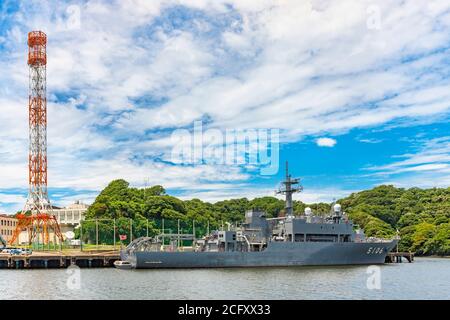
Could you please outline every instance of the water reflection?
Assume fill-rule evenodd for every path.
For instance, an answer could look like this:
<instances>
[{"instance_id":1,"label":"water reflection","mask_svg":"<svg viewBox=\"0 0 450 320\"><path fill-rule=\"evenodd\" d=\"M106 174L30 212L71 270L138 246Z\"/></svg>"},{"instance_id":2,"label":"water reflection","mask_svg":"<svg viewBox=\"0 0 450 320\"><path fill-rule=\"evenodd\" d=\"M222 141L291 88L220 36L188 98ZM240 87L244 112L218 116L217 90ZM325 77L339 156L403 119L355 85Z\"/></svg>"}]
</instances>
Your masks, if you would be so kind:
<instances>
[{"instance_id":1,"label":"water reflection","mask_svg":"<svg viewBox=\"0 0 450 320\"><path fill-rule=\"evenodd\" d=\"M450 259L417 258L414 264L405 263L385 265L381 266L381 290L369 290L366 286L367 276L367 266L270 268L234 269L161 270L81 269L81 289L71 291L67 286L68 275L65 269L57 270L0 270L0 299L450 299Z\"/></svg>"}]
</instances>

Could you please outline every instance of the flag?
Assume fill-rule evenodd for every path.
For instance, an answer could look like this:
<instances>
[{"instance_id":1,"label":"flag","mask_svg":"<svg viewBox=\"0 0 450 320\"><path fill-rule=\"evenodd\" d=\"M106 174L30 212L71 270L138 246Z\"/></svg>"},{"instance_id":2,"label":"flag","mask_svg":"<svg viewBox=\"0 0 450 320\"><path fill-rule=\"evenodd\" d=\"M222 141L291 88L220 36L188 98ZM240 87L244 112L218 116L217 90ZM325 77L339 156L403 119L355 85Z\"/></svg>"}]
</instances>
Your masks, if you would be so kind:
<instances>
[{"instance_id":1,"label":"flag","mask_svg":"<svg viewBox=\"0 0 450 320\"><path fill-rule=\"evenodd\" d=\"M119 235L120 240L123 241L127 239L127 235Z\"/></svg>"}]
</instances>

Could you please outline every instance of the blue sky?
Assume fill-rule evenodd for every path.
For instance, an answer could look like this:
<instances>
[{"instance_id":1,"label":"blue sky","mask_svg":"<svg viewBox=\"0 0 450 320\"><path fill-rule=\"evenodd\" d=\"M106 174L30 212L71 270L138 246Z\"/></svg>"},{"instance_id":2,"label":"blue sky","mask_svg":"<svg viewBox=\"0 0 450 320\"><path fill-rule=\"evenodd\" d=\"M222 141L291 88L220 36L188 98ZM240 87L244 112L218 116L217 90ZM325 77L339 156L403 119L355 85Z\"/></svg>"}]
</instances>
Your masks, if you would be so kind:
<instances>
[{"instance_id":1,"label":"blue sky","mask_svg":"<svg viewBox=\"0 0 450 320\"><path fill-rule=\"evenodd\" d=\"M284 161L289 160L292 174L302 178L304 192L295 196L304 202L327 201L381 184L392 184L402 187L449 187L450 180L450 5L444 1L333 1L329 0L291 1L238 0L78 1L2 1L0 5L0 191L0 212L14 212L23 206L27 193L27 156L28 148L27 109L28 73L26 62L26 35L29 30L41 29L48 34L48 64L47 68L49 185L51 200L55 205L65 205L78 199L91 203L99 191L113 179L124 178L134 186L161 184L172 194L188 199L194 197L212 201L234 197L250 197L272 195L284 173ZM280 129L280 169L276 175L261 175L258 166L209 164L183 165L170 161L174 143L171 135L178 129L193 130L194 122L203 120L204 129L228 130Z\"/></svg>"}]
</instances>

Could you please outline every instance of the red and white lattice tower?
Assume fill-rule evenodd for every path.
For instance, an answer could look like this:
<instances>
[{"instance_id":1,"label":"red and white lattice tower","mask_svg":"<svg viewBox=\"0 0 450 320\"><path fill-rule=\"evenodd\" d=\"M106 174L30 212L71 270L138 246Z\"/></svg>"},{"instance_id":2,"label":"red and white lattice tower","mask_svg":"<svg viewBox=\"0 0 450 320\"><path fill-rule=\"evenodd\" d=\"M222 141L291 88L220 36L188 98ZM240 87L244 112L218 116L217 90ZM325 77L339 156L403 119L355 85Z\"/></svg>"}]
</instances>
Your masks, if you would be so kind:
<instances>
[{"instance_id":1,"label":"red and white lattice tower","mask_svg":"<svg viewBox=\"0 0 450 320\"><path fill-rule=\"evenodd\" d=\"M57 220L51 213L51 206L48 195L47 188L47 112L46 89L46 68L47 60L46 51L47 37L45 33L41 31L31 31L28 36L29 94L29 192L26 204L22 213L17 215L18 220L18 224L10 243L14 243L18 238L21 231L27 230L30 244L34 241L45 243L49 243L49 232L53 232L55 243L57 238L61 241L63 240Z\"/></svg>"}]
</instances>

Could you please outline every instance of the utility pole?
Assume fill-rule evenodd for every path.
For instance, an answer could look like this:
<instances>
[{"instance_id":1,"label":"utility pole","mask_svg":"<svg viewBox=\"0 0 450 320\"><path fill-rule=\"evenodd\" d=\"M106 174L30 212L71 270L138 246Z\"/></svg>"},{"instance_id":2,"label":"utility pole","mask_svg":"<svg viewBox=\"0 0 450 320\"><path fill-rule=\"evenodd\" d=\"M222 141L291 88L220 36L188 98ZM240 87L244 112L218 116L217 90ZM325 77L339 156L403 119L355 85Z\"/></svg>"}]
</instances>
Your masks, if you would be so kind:
<instances>
[{"instance_id":1,"label":"utility pole","mask_svg":"<svg viewBox=\"0 0 450 320\"><path fill-rule=\"evenodd\" d=\"M132 220L130 217L130 244L133 240L132 229Z\"/></svg>"},{"instance_id":2,"label":"utility pole","mask_svg":"<svg viewBox=\"0 0 450 320\"><path fill-rule=\"evenodd\" d=\"M164 247L165 241L164 235L165 233L164 218L162 218L162 244Z\"/></svg>"},{"instance_id":3,"label":"utility pole","mask_svg":"<svg viewBox=\"0 0 450 320\"><path fill-rule=\"evenodd\" d=\"M98 219L94 220L96 221L96 246L97 250L99 249L98 246L99 245L98 240Z\"/></svg>"},{"instance_id":4,"label":"utility pole","mask_svg":"<svg viewBox=\"0 0 450 320\"><path fill-rule=\"evenodd\" d=\"M116 248L116 220L117 219L113 218L113 245L115 251Z\"/></svg>"},{"instance_id":5,"label":"utility pole","mask_svg":"<svg viewBox=\"0 0 450 320\"><path fill-rule=\"evenodd\" d=\"M181 247L180 246L180 219L178 219L178 232L177 230L178 239L177 248Z\"/></svg>"},{"instance_id":6,"label":"utility pole","mask_svg":"<svg viewBox=\"0 0 450 320\"><path fill-rule=\"evenodd\" d=\"M83 231L82 224L82 220L80 220L80 251L83 251Z\"/></svg>"},{"instance_id":7,"label":"utility pole","mask_svg":"<svg viewBox=\"0 0 450 320\"><path fill-rule=\"evenodd\" d=\"M193 242L192 247L194 247L196 235L195 234L195 218L193 221Z\"/></svg>"}]
</instances>

